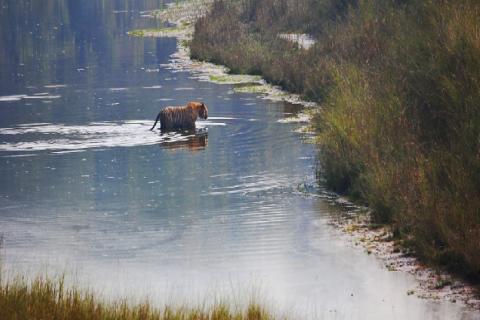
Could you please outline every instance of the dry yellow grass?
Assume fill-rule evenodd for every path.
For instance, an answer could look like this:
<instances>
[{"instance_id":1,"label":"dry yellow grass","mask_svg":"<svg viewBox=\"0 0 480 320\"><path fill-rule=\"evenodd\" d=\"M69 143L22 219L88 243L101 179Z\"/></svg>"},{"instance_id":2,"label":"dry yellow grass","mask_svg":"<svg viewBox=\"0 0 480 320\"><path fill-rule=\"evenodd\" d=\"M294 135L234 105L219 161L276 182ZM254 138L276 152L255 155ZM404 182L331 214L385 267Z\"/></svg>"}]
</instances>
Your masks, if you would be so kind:
<instances>
[{"instance_id":1,"label":"dry yellow grass","mask_svg":"<svg viewBox=\"0 0 480 320\"><path fill-rule=\"evenodd\" d=\"M91 292L67 286L63 277L57 278L38 277L30 281L26 277L18 276L8 280L0 276L0 319L5 320L15 319L42 320L54 319L77 320L99 320L114 319L131 320L135 319L142 320L237 320L269 320L275 318L260 305L252 302L243 311L232 307L227 303L217 303L211 307L171 307L155 308L147 301L133 305L125 300L114 302L106 302L99 298Z\"/></svg>"}]
</instances>

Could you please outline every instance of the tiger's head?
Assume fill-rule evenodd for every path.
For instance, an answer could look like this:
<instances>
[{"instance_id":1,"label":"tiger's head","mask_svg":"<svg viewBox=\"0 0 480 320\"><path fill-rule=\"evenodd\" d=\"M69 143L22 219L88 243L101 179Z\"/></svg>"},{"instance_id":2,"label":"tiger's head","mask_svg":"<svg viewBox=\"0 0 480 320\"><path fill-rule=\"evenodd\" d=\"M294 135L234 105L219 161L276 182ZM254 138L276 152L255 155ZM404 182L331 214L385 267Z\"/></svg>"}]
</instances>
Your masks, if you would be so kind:
<instances>
[{"instance_id":1,"label":"tiger's head","mask_svg":"<svg viewBox=\"0 0 480 320\"><path fill-rule=\"evenodd\" d=\"M197 112L199 118L206 119L208 118L208 109L206 105L202 102L198 102L192 101L187 104L187 107L190 107Z\"/></svg>"}]
</instances>

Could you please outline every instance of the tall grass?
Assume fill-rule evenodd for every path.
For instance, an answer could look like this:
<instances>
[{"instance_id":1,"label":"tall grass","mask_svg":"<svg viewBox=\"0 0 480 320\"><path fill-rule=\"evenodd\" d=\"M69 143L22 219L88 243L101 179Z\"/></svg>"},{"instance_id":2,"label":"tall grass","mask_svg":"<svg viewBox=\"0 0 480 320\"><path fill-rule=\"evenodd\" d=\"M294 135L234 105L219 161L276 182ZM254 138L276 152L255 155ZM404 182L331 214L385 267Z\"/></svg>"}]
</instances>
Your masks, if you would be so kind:
<instances>
[{"instance_id":1,"label":"tall grass","mask_svg":"<svg viewBox=\"0 0 480 320\"><path fill-rule=\"evenodd\" d=\"M317 131L322 177L329 186L339 192L350 194L372 207L374 219L392 224L397 232L427 261L439 263L470 277L480 279L480 2L472 0L411 1L407 0L348 0L340 1L318 0L285 0L233 1L217 0L210 14L197 22L191 48L193 57L225 64L235 72L262 74L269 81L322 103L323 107L313 118ZM316 36L317 42L313 48L304 50L277 37L280 32L307 32Z\"/></svg>"},{"instance_id":2,"label":"tall grass","mask_svg":"<svg viewBox=\"0 0 480 320\"><path fill-rule=\"evenodd\" d=\"M480 274L480 64L479 4L472 1L425 1L412 5L398 5L364 1L336 31L337 39L349 47L333 66L334 88L325 103L325 110L318 115L319 142L327 176L334 187L355 193L372 207L376 220L392 222L411 242L421 256L431 261L440 262L466 275L478 278ZM354 34L369 38L359 45ZM337 181L334 172L339 172L338 177L349 177L348 181Z\"/></svg>"},{"instance_id":3,"label":"tall grass","mask_svg":"<svg viewBox=\"0 0 480 320\"><path fill-rule=\"evenodd\" d=\"M252 302L243 311L233 307L226 303L218 303L209 308L205 307L196 308L190 307L174 307L154 308L149 301L133 305L126 300L115 302L106 302L98 298L94 293L67 286L63 278L38 277L32 281L20 276L6 280L4 275L0 275L0 319L4 320L17 319L37 319L94 320L98 319L151 320L251 320L269 320L275 318L257 303Z\"/></svg>"}]
</instances>

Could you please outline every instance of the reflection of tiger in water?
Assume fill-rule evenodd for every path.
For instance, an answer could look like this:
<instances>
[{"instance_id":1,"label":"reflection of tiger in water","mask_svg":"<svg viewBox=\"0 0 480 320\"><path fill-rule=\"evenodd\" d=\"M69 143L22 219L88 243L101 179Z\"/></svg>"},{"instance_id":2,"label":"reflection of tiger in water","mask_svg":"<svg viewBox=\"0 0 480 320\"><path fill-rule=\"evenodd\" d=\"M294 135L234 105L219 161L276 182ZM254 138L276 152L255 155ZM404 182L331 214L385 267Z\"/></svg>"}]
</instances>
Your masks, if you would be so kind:
<instances>
[{"instance_id":1,"label":"reflection of tiger in water","mask_svg":"<svg viewBox=\"0 0 480 320\"><path fill-rule=\"evenodd\" d=\"M208 115L208 110L205 104L201 102L195 102L191 101L185 106L172 107L170 106L165 108L161 110L157 117L153 126L150 130L153 130L159 120L160 120L161 130L163 131L167 130L180 129L195 129L195 122L198 117L205 119L207 119Z\"/></svg>"},{"instance_id":2,"label":"reflection of tiger in water","mask_svg":"<svg viewBox=\"0 0 480 320\"><path fill-rule=\"evenodd\" d=\"M174 141L172 142L167 141L160 144L160 147L170 150L181 150L185 149L189 151L195 152L206 148L208 144L208 134L199 134L201 135L194 134L196 135L188 136L187 140Z\"/></svg>"}]
</instances>

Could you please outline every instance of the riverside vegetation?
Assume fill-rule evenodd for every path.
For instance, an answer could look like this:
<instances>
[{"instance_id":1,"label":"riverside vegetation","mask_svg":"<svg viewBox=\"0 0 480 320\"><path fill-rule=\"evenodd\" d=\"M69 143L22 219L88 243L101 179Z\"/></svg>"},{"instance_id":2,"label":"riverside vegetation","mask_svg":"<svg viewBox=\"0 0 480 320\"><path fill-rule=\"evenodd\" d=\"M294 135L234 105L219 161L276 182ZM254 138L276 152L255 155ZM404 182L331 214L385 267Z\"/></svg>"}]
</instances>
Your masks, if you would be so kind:
<instances>
[{"instance_id":1,"label":"riverside vegetation","mask_svg":"<svg viewBox=\"0 0 480 320\"><path fill-rule=\"evenodd\" d=\"M17 276L12 279L6 279L4 273L0 277L0 319L62 319L77 320L114 319L131 320L135 319L182 320L264 320L276 318L255 302L251 303L243 309L233 307L229 304L220 302L210 307L171 307L167 306L161 309L154 307L147 301L134 305L124 300L116 302L106 302L101 300L94 293L66 285L63 277L55 278L41 277L31 280L21 276Z\"/></svg>"},{"instance_id":2,"label":"riverside vegetation","mask_svg":"<svg viewBox=\"0 0 480 320\"><path fill-rule=\"evenodd\" d=\"M391 224L395 235L427 262L444 266L471 279L480 280L480 2L472 0L411 1L407 0L241 0L235 1L215 0L209 14L197 21L191 47L191 57L228 66L232 72L261 75L268 81L322 104L322 108L314 113L312 123L317 132L321 179L338 193L346 193L358 201L368 204L375 222ZM279 36L286 33L310 34L317 42L308 50Z\"/></svg>"}]
</instances>

